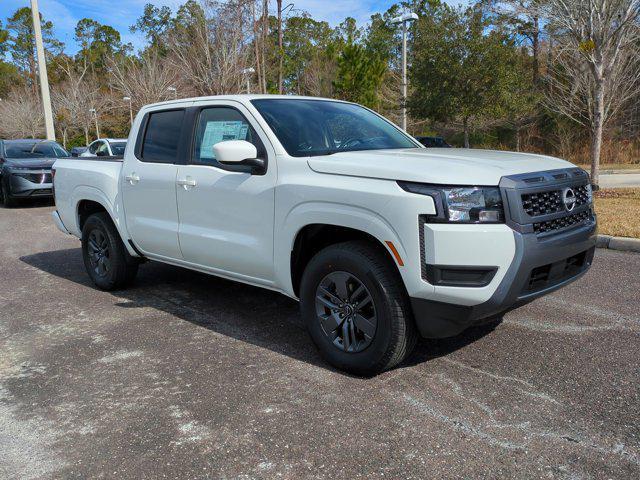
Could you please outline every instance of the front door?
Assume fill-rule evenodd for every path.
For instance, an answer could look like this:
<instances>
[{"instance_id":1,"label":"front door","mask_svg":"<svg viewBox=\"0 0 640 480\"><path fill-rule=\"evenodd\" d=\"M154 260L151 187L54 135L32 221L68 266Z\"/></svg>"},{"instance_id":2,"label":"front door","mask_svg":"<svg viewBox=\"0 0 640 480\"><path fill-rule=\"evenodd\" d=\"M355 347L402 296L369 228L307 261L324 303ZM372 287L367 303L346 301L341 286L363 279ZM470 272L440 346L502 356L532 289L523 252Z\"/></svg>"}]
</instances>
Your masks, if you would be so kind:
<instances>
[{"instance_id":1,"label":"front door","mask_svg":"<svg viewBox=\"0 0 640 480\"><path fill-rule=\"evenodd\" d=\"M142 125L145 133L139 148L134 152L128 151L124 162L121 183L127 228L137 248L147 255L181 260L182 256L178 241L178 215L176 199L176 179L185 112L184 108L175 110L150 112Z\"/></svg>"},{"instance_id":2,"label":"front door","mask_svg":"<svg viewBox=\"0 0 640 480\"><path fill-rule=\"evenodd\" d=\"M179 230L179 242L185 260L223 274L261 283L273 282L273 244L274 196L276 177L275 153L267 138L245 107L238 102L221 102L215 106L197 106L192 152L188 164L178 166L177 183L177 200L180 223ZM213 144L224 140L247 140L256 146L259 156L267 161L267 171L260 175L244 172L232 171L214 159Z\"/></svg>"}]
</instances>

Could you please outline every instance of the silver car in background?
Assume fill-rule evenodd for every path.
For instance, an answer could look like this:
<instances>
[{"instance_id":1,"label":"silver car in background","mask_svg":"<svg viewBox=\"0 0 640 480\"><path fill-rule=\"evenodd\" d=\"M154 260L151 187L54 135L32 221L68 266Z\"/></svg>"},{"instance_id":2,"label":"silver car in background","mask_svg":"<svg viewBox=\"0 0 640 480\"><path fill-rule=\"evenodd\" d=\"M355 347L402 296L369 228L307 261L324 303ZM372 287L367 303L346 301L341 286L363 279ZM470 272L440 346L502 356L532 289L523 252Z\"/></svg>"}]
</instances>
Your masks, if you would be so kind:
<instances>
[{"instance_id":1,"label":"silver car in background","mask_svg":"<svg viewBox=\"0 0 640 480\"><path fill-rule=\"evenodd\" d=\"M102 139L98 139L91 143L85 151L78 156L82 157L100 157L123 156L126 147L127 139L120 139L104 138Z\"/></svg>"}]
</instances>

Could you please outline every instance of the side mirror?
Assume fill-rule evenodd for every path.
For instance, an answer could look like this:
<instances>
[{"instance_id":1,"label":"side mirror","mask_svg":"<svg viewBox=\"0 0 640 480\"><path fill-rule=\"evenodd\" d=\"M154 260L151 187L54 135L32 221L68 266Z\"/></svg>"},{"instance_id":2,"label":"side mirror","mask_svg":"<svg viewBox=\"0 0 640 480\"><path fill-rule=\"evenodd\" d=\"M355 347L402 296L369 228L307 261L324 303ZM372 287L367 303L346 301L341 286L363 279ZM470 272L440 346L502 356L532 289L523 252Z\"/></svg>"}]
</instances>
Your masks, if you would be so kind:
<instances>
[{"instance_id":1,"label":"side mirror","mask_svg":"<svg viewBox=\"0 0 640 480\"><path fill-rule=\"evenodd\" d=\"M265 168L265 163L263 159L258 158L257 148L252 144L244 140L229 140L216 143L212 148L215 159L220 163L229 167L238 166L251 167L251 173L264 174Z\"/></svg>"},{"instance_id":2,"label":"side mirror","mask_svg":"<svg viewBox=\"0 0 640 480\"><path fill-rule=\"evenodd\" d=\"M255 159L257 156L257 150L254 145L244 140L229 140L216 143L213 147L214 158L221 163L232 164L237 164L249 159Z\"/></svg>"}]
</instances>

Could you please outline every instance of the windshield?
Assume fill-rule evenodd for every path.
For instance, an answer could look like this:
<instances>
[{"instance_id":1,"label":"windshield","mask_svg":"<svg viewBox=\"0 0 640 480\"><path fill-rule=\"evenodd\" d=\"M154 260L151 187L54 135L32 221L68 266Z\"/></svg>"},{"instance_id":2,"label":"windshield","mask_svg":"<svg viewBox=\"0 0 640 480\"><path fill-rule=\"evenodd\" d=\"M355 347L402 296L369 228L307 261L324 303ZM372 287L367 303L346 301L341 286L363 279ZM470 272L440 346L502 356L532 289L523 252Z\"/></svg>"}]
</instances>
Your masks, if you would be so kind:
<instances>
[{"instance_id":1,"label":"windshield","mask_svg":"<svg viewBox=\"0 0 640 480\"><path fill-rule=\"evenodd\" d=\"M58 144L54 142L5 142L5 152L6 158L17 159L25 159L42 158L46 157L51 158L59 158L71 156L71 155Z\"/></svg>"},{"instance_id":2,"label":"windshield","mask_svg":"<svg viewBox=\"0 0 640 480\"><path fill-rule=\"evenodd\" d=\"M115 156L119 156L124 155L126 144L126 142L110 142L111 150L113 155Z\"/></svg>"},{"instance_id":3,"label":"windshield","mask_svg":"<svg viewBox=\"0 0 640 480\"><path fill-rule=\"evenodd\" d=\"M325 155L340 152L385 149L418 148L416 144L392 124L363 107L353 104L324 100L278 99L260 99L251 101L278 138L289 155L297 157Z\"/></svg>"}]
</instances>

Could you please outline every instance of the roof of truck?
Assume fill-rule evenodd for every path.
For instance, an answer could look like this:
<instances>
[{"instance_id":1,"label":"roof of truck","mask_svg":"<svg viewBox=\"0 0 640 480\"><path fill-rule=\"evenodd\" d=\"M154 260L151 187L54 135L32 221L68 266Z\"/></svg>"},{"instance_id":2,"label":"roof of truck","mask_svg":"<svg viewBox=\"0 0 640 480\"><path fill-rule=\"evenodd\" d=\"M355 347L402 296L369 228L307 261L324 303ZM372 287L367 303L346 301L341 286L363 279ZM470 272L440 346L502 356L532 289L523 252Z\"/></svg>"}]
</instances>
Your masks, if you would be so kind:
<instances>
[{"instance_id":1,"label":"roof of truck","mask_svg":"<svg viewBox=\"0 0 640 480\"><path fill-rule=\"evenodd\" d=\"M173 104L182 104L186 102L213 100L230 100L244 102L260 99L273 99L304 100L323 100L340 102L345 103L352 103L341 100L321 97L290 95L264 94L236 94L234 95L225 95L209 96L182 98L145 105L143 108L147 108L159 106L169 106Z\"/></svg>"}]
</instances>

